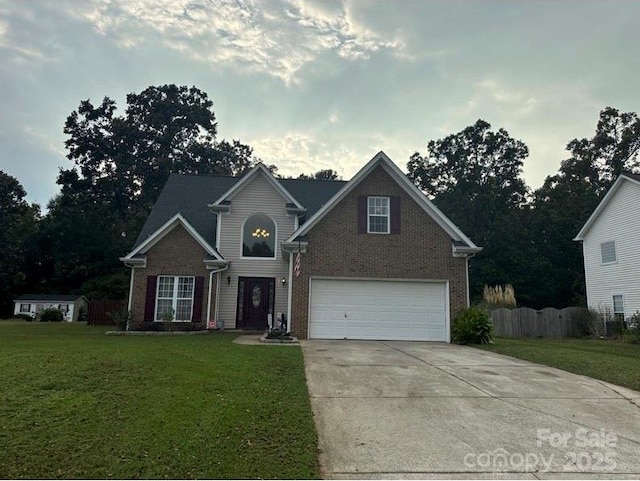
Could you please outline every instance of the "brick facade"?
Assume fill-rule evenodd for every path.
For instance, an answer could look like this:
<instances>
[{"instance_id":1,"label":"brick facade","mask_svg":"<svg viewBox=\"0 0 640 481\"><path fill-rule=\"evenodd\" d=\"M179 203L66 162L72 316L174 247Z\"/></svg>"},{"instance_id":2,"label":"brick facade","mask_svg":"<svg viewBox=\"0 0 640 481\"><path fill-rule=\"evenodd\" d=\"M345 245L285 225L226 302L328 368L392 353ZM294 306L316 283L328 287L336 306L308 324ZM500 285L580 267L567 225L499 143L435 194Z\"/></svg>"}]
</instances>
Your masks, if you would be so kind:
<instances>
[{"instance_id":1,"label":"brick facade","mask_svg":"<svg viewBox=\"0 0 640 481\"><path fill-rule=\"evenodd\" d=\"M292 316L293 334L302 339L308 338L309 276L326 276L335 277L448 280L451 320L462 309L467 306L467 287L466 258L453 257L450 237L404 190L382 167L378 166L322 219L309 231L307 252L301 255L302 266L300 276L292 279ZM400 234L358 234L357 218L358 196L397 196L401 198L401 215Z\"/></svg>"},{"instance_id":2,"label":"brick facade","mask_svg":"<svg viewBox=\"0 0 640 481\"><path fill-rule=\"evenodd\" d=\"M131 325L133 329L141 328L143 324L147 283L147 276L163 275L188 276L204 276L204 281L202 305L202 321L198 323L171 323L170 328L183 329L192 329L205 328L208 303L209 284L210 276L203 261L206 256L206 252L181 225L178 225L147 252L147 268L134 268L134 276L131 315ZM214 275L211 293L211 302L212 316L215 303L216 279Z\"/></svg>"}]
</instances>

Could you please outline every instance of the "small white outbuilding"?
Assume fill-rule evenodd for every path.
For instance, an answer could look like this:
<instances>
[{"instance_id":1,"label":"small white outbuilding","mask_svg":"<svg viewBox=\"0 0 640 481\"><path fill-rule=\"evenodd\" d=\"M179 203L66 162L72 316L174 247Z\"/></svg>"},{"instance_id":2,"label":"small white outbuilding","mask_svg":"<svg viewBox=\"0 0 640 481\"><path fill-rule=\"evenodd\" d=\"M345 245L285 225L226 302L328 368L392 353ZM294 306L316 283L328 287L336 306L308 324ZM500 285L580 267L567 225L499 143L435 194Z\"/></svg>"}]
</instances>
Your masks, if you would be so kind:
<instances>
[{"instance_id":1,"label":"small white outbuilding","mask_svg":"<svg viewBox=\"0 0 640 481\"><path fill-rule=\"evenodd\" d=\"M64 319L68 322L77 321L82 307L86 311L88 308L88 301L86 297L81 295L34 294L26 294L20 296L14 300L14 314L27 314L34 317L41 311L48 308L55 308L60 310L64 315Z\"/></svg>"}]
</instances>

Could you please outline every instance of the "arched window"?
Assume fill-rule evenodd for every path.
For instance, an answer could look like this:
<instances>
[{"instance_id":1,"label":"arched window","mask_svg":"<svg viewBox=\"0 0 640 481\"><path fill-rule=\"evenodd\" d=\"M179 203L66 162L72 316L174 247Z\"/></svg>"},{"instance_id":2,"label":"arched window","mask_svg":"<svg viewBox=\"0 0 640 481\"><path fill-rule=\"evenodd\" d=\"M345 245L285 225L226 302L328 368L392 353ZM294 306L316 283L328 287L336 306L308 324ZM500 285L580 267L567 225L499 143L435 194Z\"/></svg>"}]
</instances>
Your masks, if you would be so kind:
<instances>
[{"instance_id":1,"label":"arched window","mask_svg":"<svg viewBox=\"0 0 640 481\"><path fill-rule=\"evenodd\" d=\"M251 217L245 222L243 232L243 257L275 257L275 253L276 233L275 224L271 218L265 215L257 214Z\"/></svg>"}]
</instances>

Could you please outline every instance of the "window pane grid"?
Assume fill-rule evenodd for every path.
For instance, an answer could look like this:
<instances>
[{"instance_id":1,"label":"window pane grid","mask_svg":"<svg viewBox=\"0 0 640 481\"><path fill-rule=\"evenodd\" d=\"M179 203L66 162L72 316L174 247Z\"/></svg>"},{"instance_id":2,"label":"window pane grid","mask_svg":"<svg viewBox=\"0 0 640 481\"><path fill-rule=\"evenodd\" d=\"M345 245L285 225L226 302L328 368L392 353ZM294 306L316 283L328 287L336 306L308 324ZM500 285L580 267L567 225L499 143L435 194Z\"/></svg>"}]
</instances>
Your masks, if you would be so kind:
<instances>
[{"instance_id":1,"label":"window pane grid","mask_svg":"<svg viewBox=\"0 0 640 481\"><path fill-rule=\"evenodd\" d=\"M177 300L177 305L175 319L177 321L189 321L191 317L191 309L192 303L191 299L185 300L179 299L181 300Z\"/></svg>"},{"instance_id":2,"label":"window pane grid","mask_svg":"<svg viewBox=\"0 0 640 481\"><path fill-rule=\"evenodd\" d=\"M173 298L174 282L174 277L163 277L165 276L159 278L159 282L158 295L159 298Z\"/></svg>"},{"instance_id":3,"label":"window pane grid","mask_svg":"<svg viewBox=\"0 0 640 481\"><path fill-rule=\"evenodd\" d=\"M158 289L156 305L156 321L191 321L195 281L195 277L181 276L159 276L158 281Z\"/></svg>"},{"instance_id":4,"label":"window pane grid","mask_svg":"<svg viewBox=\"0 0 640 481\"><path fill-rule=\"evenodd\" d=\"M368 216L369 232L374 233L389 233L389 197L368 197Z\"/></svg>"},{"instance_id":5,"label":"window pane grid","mask_svg":"<svg viewBox=\"0 0 640 481\"><path fill-rule=\"evenodd\" d=\"M156 320L164 320L173 317L173 303L171 299L158 299L157 314Z\"/></svg>"},{"instance_id":6,"label":"window pane grid","mask_svg":"<svg viewBox=\"0 0 640 481\"><path fill-rule=\"evenodd\" d=\"M184 299L186 298L190 299L193 295L194 279L190 277L180 277L178 284L178 293L177 297L180 299Z\"/></svg>"},{"instance_id":7,"label":"window pane grid","mask_svg":"<svg viewBox=\"0 0 640 481\"><path fill-rule=\"evenodd\" d=\"M601 243L600 248L601 246L601 259L602 263L606 263L615 262L617 259L615 245L615 241L609 241L607 242Z\"/></svg>"},{"instance_id":8,"label":"window pane grid","mask_svg":"<svg viewBox=\"0 0 640 481\"><path fill-rule=\"evenodd\" d=\"M624 312L624 308L623 299L622 295L614 295L613 298L613 309L615 314L622 313Z\"/></svg>"},{"instance_id":9,"label":"window pane grid","mask_svg":"<svg viewBox=\"0 0 640 481\"><path fill-rule=\"evenodd\" d=\"M370 197L369 200L369 215L388 215L388 198Z\"/></svg>"}]
</instances>

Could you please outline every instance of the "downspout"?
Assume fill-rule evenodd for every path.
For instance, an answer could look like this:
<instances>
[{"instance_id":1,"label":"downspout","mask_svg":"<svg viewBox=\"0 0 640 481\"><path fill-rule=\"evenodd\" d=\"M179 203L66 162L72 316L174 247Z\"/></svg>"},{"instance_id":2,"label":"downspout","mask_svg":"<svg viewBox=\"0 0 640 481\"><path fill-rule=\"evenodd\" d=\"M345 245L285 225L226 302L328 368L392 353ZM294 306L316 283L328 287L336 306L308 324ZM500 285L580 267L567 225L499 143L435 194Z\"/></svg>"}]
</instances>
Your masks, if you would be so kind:
<instances>
[{"instance_id":1,"label":"downspout","mask_svg":"<svg viewBox=\"0 0 640 481\"><path fill-rule=\"evenodd\" d=\"M469 256L465 256L466 276L466 307L470 307L470 292L469 271Z\"/></svg>"},{"instance_id":2,"label":"downspout","mask_svg":"<svg viewBox=\"0 0 640 481\"><path fill-rule=\"evenodd\" d=\"M474 253L472 254L468 254L466 257L465 255L466 273L467 295L467 307L470 307L470 292L469 271L469 259L475 256L476 254Z\"/></svg>"},{"instance_id":3,"label":"downspout","mask_svg":"<svg viewBox=\"0 0 640 481\"><path fill-rule=\"evenodd\" d=\"M210 271L210 274L208 290L207 316L207 328L209 322L211 318L211 298L212 286L213 274L218 274L216 289L216 306L218 301L219 285L219 280L220 278L219 273L228 269L229 265L228 263L224 268L213 270Z\"/></svg>"},{"instance_id":4,"label":"downspout","mask_svg":"<svg viewBox=\"0 0 640 481\"><path fill-rule=\"evenodd\" d=\"M289 254L288 285L288 294L287 317L287 328L289 333L293 332L292 331L292 320L291 316L292 310L292 298L293 266L293 254L291 251Z\"/></svg>"},{"instance_id":5,"label":"downspout","mask_svg":"<svg viewBox=\"0 0 640 481\"><path fill-rule=\"evenodd\" d=\"M127 310L127 314L125 330L129 332L129 325L131 314L132 303L133 291L134 280L135 270L135 266L131 265L130 285L128 303Z\"/></svg>"}]
</instances>

